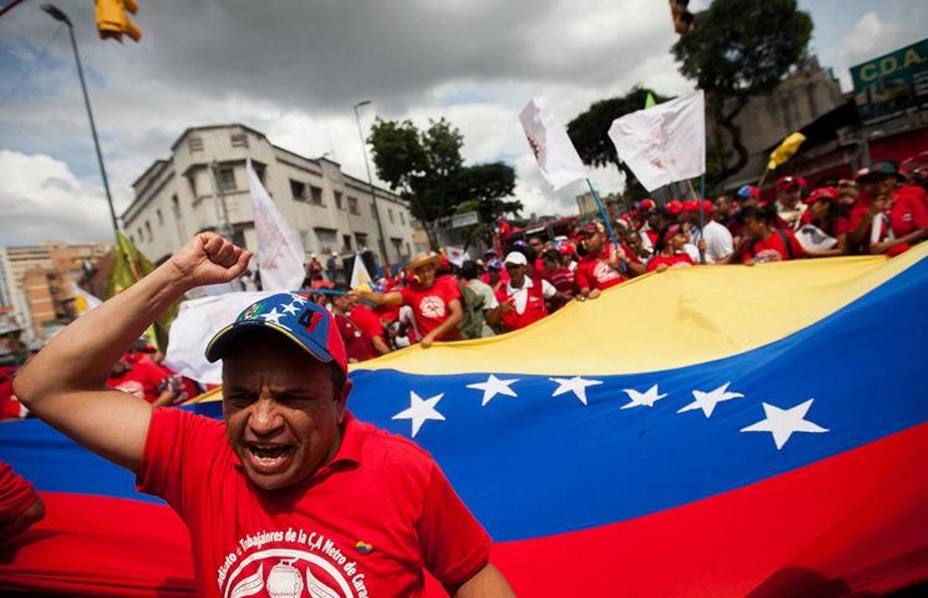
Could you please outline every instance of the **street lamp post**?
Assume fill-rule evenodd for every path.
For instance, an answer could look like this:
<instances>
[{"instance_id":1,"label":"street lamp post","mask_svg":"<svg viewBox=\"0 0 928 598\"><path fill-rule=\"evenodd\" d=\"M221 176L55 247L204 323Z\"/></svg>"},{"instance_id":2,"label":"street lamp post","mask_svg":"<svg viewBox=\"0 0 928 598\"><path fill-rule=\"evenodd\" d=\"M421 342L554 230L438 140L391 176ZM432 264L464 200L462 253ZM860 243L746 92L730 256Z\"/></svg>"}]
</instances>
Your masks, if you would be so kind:
<instances>
[{"instance_id":1,"label":"street lamp post","mask_svg":"<svg viewBox=\"0 0 928 598\"><path fill-rule=\"evenodd\" d=\"M371 100L363 100L353 106L355 116L367 175L370 189L374 214L379 236L379 247L384 266L385 274L389 272L392 275L384 237L375 189L373 182L364 138L359 115L359 108L371 104Z\"/></svg>"},{"instance_id":2,"label":"street lamp post","mask_svg":"<svg viewBox=\"0 0 928 598\"><path fill-rule=\"evenodd\" d=\"M51 4L44 4L40 7L53 18L67 26L75 59L85 105L89 121L104 188L108 204L114 232L118 234L118 224L102 155L99 143L83 72L72 24L69 18L62 10Z\"/></svg>"}]
</instances>

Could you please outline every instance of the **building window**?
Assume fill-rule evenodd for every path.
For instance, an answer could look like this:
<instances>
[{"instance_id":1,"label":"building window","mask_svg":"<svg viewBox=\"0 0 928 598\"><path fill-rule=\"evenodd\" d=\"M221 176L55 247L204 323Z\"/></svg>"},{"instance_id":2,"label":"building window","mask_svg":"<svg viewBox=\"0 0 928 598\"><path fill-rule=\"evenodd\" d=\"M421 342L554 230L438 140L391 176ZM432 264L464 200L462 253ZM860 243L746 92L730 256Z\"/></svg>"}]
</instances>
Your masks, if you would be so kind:
<instances>
[{"instance_id":1,"label":"building window","mask_svg":"<svg viewBox=\"0 0 928 598\"><path fill-rule=\"evenodd\" d=\"M247 135L244 133L235 133L230 135L230 139L232 147L240 147L249 148Z\"/></svg>"},{"instance_id":2,"label":"building window","mask_svg":"<svg viewBox=\"0 0 928 598\"><path fill-rule=\"evenodd\" d=\"M343 251L352 252L352 242L351 235L343 235Z\"/></svg>"},{"instance_id":3,"label":"building window","mask_svg":"<svg viewBox=\"0 0 928 598\"><path fill-rule=\"evenodd\" d=\"M150 222L146 220L144 224L145 225L145 229L147 233L147 239L150 243L153 240L152 229Z\"/></svg>"},{"instance_id":4,"label":"building window","mask_svg":"<svg viewBox=\"0 0 928 598\"><path fill-rule=\"evenodd\" d=\"M321 253L329 253L336 248L337 240L337 233L334 229L316 228L314 230L318 241L319 247Z\"/></svg>"},{"instance_id":5,"label":"building window","mask_svg":"<svg viewBox=\"0 0 928 598\"><path fill-rule=\"evenodd\" d=\"M391 238L391 242L393 246L394 251L397 256L400 256L402 253L402 244L403 242L401 238Z\"/></svg>"},{"instance_id":6,"label":"building window","mask_svg":"<svg viewBox=\"0 0 928 598\"><path fill-rule=\"evenodd\" d=\"M141 227L140 226L137 230L137 235L140 243L144 241L143 231Z\"/></svg>"},{"instance_id":7,"label":"building window","mask_svg":"<svg viewBox=\"0 0 928 598\"><path fill-rule=\"evenodd\" d=\"M390 223L393 224L395 223L394 216L392 209L388 209L388 215Z\"/></svg>"},{"instance_id":8,"label":"building window","mask_svg":"<svg viewBox=\"0 0 928 598\"><path fill-rule=\"evenodd\" d=\"M156 210L156 214L159 226L163 226L164 222L163 214L162 213L160 208L159 208L157 209Z\"/></svg>"},{"instance_id":9,"label":"building window","mask_svg":"<svg viewBox=\"0 0 928 598\"><path fill-rule=\"evenodd\" d=\"M341 210L345 209L343 207L343 194L340 192L336 191L334 192L334 196L336 207L337 209Z\"/></svg>"},{"instance_id":10,"label":"building window","mask_svg":"<svg viewBox=\"0 0 928 598\"><path fill-rule=\"evenodd\" d=\"M299 233L301 241L301 245L304 251L304 252L308 253L312 252L311 239L310 231L299 230Z\"/></svg>"},{"instance_id":11,"label":"building window","mask_svg":"<svg viewBox=\"0 0 928 598\"><path fill-rule=\"evenodd\" d=\"M177 228L178 236L179 240L183 243L186 242L186 232L183 224L183 220L178 198L177 195L173 195L171 199L172 207L172 213L174 217Z\"/></svg>"},{"instance_id":12,"label":"building window","mask_svg":"<svg viewBox=\"0 0 928 598\"><path fill-rule=\"evenodd\" d=\"M401 223L401 224L405 226L406 223L404 213L401 211L399 211L399 215Z\"/></svg>"},{"instance_id":13,"label":"building window","mask_svg":"<svg viewBox=\"0 0 928 598\"><path fill-rule=\"evenodd\" d=\"M202 138L198 137L188 137L188 151L193 152L203 151L204 147Z\"/></svg>"},{"instance_id":14,"label":"building window","mask_svg":"<svg viewBox=\"0 0 928 598\"><path fill-rule=\"evenodd\" d=\"M358 202L357 198L349 196L348 199L348 208L350 213L354 215L361 215L358 207Z\"/></svg>"},{"instance_id":15,"label":"building window","mask_svg":"<svg viewBox=\"0 0 928 598\"><path fill-rule=\"evenodd\" d=\"M134 235L130 234L129 237L130 243L135 244L135 239Z\"/></svg>"},{"instance_id":16,"label":"building window","mask_svg":"<svg viewBox=\"0 0 928 598\"><path fill-rule=\"evenodd\" d=\"M310 200L314 205L323 206L323 198L322 200L323 191L320 187L310 186Z\"/></svg>"},{"instance_id":17,"label":"building window","mask_svg":"<svg viewBox=\"0 0 928 598\"><path fill-rule=\"evenodd\" d=\"M230 167L219 168L217 174L219 189L223 192L235 191L237 187L236 186L235 173L234 168Z\"/></svg>"},{"instance_id":18,"label":"building window","mask_svg":"<svg viewBox=\"0 0 928 598\"><path fill-rule=\"evenodd\" d=\"M367 240L368 236L364 233L355 233L355 238L357 247L360 252L368 248Z\"/></svg>"},{"instance_id":19,"label":"building window","mask_svg":"<svg viewBox=\"0 0 928 598\"><path fill-rule=\"evenodd\" d=\"M307 187L306 183L290 179L290 187L292 195L294 200L299 201L304 201L307 199L306 195Z\"/></svg>"}]
</instances>

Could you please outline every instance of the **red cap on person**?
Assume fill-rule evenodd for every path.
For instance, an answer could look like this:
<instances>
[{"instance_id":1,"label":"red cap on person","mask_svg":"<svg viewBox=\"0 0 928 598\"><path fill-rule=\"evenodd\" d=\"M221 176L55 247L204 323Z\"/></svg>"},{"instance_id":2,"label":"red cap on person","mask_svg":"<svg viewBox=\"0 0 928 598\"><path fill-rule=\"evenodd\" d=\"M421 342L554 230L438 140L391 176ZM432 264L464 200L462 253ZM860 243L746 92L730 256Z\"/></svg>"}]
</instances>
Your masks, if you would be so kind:
<instances>
[{"instance_id":1,"label":"red cap on person","mask_svg":"<svg viewBox=\"0 0 928 598\"><path fill-rule=\"evenodd\" d=\"M690 199L692 200L687 200L683 202L683 210L686 212L699 212L699 201L694 199Z\"/></svg>"},{"instance_id":2,"label":"red cap on person","mask_svg":"<svg viewBox=\"0 0 928 598\"><path fill-rule=\"evenodd\" d=\"M675 224L668 227L664 234L662 238L664 244L668 244L675 235L682 231L681 225Z\"/></svg>"},{"instance_id":3,"label":"red cap on person","mask_svg":"<svg viewBox=\"0 0 928 598\"><path fill-rule=\"evenodd\" d=\"M684 210L684 204L679 200L675 199L670 201L666 205L667 211L672 215L676 216L681 214Z\"/></svg>"},{"instance_id":4,"label":"red cap on person","mask_svg":"<svg viewBox=\"0 0 928 598\"><path fill-rule=\"evenodd\" d=\"M796 177L789 175L782 177L777 181L776 187L778 191L789 191L798 188L807 187L806 181L801 177Z\"/></svg>"},{"instance_id":5,"label":"red cap on person","mask_svg":"<svg viewBox=\"0 0 928 598\"><path fill-rule=\"evenodd\" d=\"M814 190L804 201L805 203L810 205L820 200L835 201L839 198L839 194L836 188L832 187L824 187Z\"/></svg>"},{"instance_id":6,"label":"red cap on person","mask_svg":"<svg viewBox=\"0 0 928 598\"><path fill-rule=\"evenodd\" d=\"M714 209L714 203L710 200L707 199L702 201L703 209L706 215L708 215L712 213Z\"/></svg>"},{"instance_id":7,"label":"red cap on person","mask_svg":"<svg viewBox=\"0 0 928 598\"><path fill-rule=\"evenodd\" d=\"M643 199L638 205L638 209L642 211L647 211L652 210L656 207L656 203L651 199Z\"/></svg>"}]
</instances>

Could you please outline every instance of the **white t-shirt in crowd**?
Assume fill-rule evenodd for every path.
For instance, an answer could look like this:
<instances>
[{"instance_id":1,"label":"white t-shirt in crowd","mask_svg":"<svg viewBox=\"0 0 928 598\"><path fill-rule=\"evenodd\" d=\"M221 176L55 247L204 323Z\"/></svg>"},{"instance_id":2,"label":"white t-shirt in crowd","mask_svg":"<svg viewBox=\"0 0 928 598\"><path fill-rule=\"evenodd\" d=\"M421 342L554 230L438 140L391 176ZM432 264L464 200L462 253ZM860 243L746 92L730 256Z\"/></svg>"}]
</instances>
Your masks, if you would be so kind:
<instances>
[{"instance_id":1,"label":"white t-shirt in crowd","mask_svg":"<svg viewBox=\"0 0 928 598\"><path fill-rule=\"evenodd\" d=\"M729 230L723 225L714 221L710 221L704 225L702 232L697 229L693 229L693 242L697 243L700 238L704 237L706 241L706 263L711 264L718 262L733 252L733 239Z\"/></svg>"}]
</instances>

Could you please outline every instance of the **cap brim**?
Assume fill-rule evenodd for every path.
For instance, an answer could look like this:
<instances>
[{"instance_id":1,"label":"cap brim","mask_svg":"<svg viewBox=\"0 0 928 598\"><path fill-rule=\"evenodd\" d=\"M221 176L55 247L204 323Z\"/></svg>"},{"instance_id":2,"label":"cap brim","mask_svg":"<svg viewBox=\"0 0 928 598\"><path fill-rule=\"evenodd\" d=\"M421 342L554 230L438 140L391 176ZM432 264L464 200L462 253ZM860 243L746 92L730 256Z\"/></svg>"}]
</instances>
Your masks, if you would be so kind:
<instances>
[{"instance_id":1,"label":"cap brim","mask_svg":"<svg viewBox=\"0 0 928 598\"><path fill-rule=\"evenodd\" d=\"M327 364L334 360L333 356L326 350L313 341L304 342L298 339L289 331L275 323L258 320L248 320L240 322L235 322L220 330L210 341L205 352L206 359L212 364L222 358L232 344L242 336L258 329L272 330L282 335L316 359Z\"/></svg>"}]
</instances>

